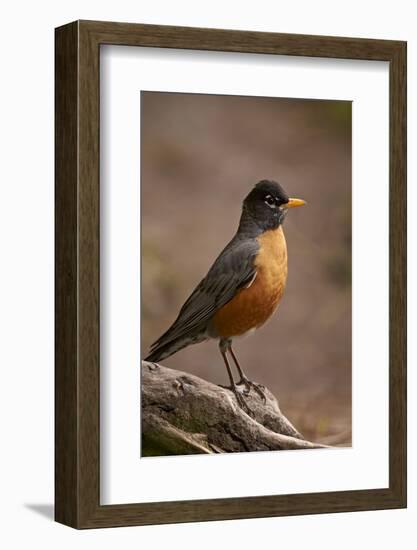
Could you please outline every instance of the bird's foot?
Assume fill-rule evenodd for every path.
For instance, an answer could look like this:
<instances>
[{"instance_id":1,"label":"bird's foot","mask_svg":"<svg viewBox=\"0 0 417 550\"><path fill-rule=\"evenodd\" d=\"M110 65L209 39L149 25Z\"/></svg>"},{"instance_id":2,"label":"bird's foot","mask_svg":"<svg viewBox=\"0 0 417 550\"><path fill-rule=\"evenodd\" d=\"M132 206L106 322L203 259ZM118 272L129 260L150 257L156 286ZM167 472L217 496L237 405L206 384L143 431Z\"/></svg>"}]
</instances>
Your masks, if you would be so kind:
<instances>
[{"instance_id":1,"label":"bird's foot","mask_svg":"<svg viewBox=\"0 0 417 550\"><path fill-rule=\"evenodd\" d=\"M253 412L249 407L243 395L240 391L235 385L234 387L230 388L233 392L240 408L249 415L249 416L254 417L254 413Z\"/></svg>"},{"instance_id":2,"label":"bird's foot","mask_svg":"<svg viewBox=\"0 0 417 550\"><path fill-rule=\"evenodd\" d=\"M252 410L251 410L246 402L243 394L238 388L236 384L228 386L225 386L221 385L222 388L232 391L234 394L237 402L240 408L247 414L251 417L254 418L254 414Z\"/></svg>"},{"instance_id":3,"label":"bird's foot","mask_svg":"<svg viewBox=\"0 0 417 550\"><path fill-rule=\"evenodd\" d=\"M265 386L262 385L254 382L248 379L247 377L243 376L236 385L245 385L245 390L244 392L247 396L250 392L251 388L253 388L255 392L259 395L263 402L266 403L266 401Z\"/></svg>"}]
</instances>

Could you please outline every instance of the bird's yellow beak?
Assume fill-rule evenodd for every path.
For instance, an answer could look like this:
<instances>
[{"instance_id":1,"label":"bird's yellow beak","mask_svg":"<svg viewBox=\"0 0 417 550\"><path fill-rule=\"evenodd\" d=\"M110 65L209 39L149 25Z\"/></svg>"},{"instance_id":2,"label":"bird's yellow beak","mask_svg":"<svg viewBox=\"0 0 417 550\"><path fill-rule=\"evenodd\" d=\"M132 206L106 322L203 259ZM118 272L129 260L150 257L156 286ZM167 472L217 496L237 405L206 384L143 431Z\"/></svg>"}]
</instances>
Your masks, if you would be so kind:
<instances>
[{"instance_id":1,"label":"bird's yellow beak","mask_svg":"<svg viewBox=\"0 0 417 550\"><path fill-rule=\"evenodd\" d=\"M287 203L281 206L286 209L291 208L298 207L306 204L306 201L296 198L289 198L288 203Z\"/></svg>"}]
</instances>

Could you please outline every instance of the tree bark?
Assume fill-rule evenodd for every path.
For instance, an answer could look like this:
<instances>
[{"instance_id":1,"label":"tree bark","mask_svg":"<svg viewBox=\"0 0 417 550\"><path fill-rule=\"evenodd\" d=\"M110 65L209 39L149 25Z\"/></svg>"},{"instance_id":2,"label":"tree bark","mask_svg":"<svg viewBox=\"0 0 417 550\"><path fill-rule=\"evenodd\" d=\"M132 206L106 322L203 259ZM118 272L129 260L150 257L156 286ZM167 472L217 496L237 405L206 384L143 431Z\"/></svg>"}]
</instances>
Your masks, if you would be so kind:
<instances>
[{"instance_id":1,"label":"tree bark","mask_svg":"<svg viewBox=\"0 0 417 550\"><path fill-rule=\"evenodd\" d=\"M326 446L306 441L303 437L282 413L277 400L269 390L265 388L266 402L252 389L244 398L252 414L247 414L239 405L234 394L231 390L216 385L193 375L156 364L142 361L142 456L149 456L222 453L273 450L319 448Z\"/></svg>"}]
</instances>

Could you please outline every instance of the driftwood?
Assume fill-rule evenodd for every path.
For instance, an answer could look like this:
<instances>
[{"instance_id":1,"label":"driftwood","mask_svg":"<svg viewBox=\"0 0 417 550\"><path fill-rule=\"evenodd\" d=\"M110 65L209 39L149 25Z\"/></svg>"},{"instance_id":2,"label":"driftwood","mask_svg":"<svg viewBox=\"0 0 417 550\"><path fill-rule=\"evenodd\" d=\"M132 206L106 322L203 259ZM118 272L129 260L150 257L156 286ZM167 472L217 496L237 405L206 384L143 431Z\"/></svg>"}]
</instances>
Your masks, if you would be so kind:
<instances>
[{"instance_id":1,"label":"driftwood","mask_svg":"<svg viewBox=\"0 0 417 550\"><path fill-rule=\"evenodd\" d=\"M324 446L307 441L281 412L277 400L268 389L265 389L266 402L253 390L244 398L253 415L247 414L238 404L233 392L192 375L156 364L142 361L142 456L178 455L183 454L202 454L295 449L318 448Z\"/></svg>"}]
</instances>

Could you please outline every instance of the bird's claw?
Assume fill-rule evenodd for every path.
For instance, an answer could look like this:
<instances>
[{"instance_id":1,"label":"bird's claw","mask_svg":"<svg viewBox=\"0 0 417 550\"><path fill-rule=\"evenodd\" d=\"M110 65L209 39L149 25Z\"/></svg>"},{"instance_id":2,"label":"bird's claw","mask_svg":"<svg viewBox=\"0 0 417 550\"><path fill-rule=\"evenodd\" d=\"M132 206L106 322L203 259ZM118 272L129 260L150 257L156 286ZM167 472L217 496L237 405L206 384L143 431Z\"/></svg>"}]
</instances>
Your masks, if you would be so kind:
<instances>
[{"instance_id":1,"label":"bird's claw","mask_svg":"<svg viewBox=\"0 0 417 550\"><path fill-rule=\"evenodd\" d=\"M253 412L249 407L245 400L243 393L238 389L236 384L232 386L219 386L221 387L228 390L232 391L234 394L237 402L240 408L247 414L251 417L255 417Z\"/></svg>"},{"instance_id":2,"label":"bird's claw","mask_svg":"<svg viewBox=\"0 0 417 550\"><path fill-rule=\"evenodd\" d=\"M264 403L266 403L266 395L264 391L265 390L265 386L256 383L252 381L245 377L242 377L237 384L238 385L242 385L246 386L244 391L245 395L249 395L251 388L253 388L255 392L259 395L263 402Z\"/></svg>"},{"instance_id":3,"label":"bird's claw","mask_svg":"<svg viewBox=\"0 0 417 550\"><path fill-rule=\"evenodd\" d=\"M245 400L244 396L243 395L236 386L233 388L231 388L235 396L237 401L240 408L249 415L249 416L254 417L254 413L253 412L249 407Z\"/></svg>"}]
</instances>

